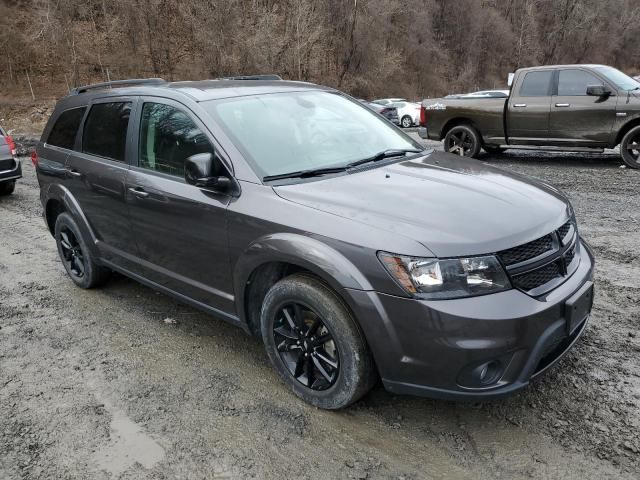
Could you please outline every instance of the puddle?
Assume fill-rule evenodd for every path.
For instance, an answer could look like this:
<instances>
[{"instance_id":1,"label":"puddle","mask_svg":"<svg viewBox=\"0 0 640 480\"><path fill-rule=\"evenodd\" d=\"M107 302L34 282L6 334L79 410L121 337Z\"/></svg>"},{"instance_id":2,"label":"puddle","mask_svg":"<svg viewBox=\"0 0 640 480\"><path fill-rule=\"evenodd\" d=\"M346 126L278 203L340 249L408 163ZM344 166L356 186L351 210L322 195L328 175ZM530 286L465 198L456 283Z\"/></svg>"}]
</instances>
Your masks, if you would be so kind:
<instances>
[{"instance_id":1,"label":"puddle","mask_svg":"<svg viewBox=\"0 0 640 480\"><path fill-rule=\"evenodd\" d=\"M107 471L116 477L127 470L137 462L148 470L165 458L165 451L159 444L146 434L141 426L134 422L122 411L115 408L102 400L106 411L112 416L110 427L110 442L95 452L93 460L97 469Z\"/></svg>"}]
</instances>

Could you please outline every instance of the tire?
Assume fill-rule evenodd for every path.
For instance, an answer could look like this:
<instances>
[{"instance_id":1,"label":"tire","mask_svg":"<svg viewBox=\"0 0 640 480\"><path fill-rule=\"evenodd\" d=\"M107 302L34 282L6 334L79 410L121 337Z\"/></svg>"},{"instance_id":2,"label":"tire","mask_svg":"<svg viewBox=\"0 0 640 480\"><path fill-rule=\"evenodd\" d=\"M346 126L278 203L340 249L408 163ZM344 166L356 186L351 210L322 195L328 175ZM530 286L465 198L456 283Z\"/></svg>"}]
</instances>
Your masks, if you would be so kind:
<instances>
[{"instance_id":1,"label":"tire","mask_svg":"<svg viewBox=\"0 0 640 480\"><path fill-rule=\"evenodd\" d=\"M404 128L411 128L409 127L413 126L413 119L408 115L406 115L402 117L401 122L401 126Z\"/></svg>"},{"instance_id":2,"label":"tire","mask_svg":"<svg viewBox=\"0 0 640 480\"><path fill-rule=\"evenodd\" d=\"M446 152L468 157L476 158L480 152L481 148L481 143L480 136L476 129L468 125L458 125L449 130L446 135L444 141L444 148Z\"/></svg>"},{"instance_id":3,"label":"tire","mask_svg":"<svg viewBox=\"0 0 640 480\"><path fill-rule=\"evenodd\" d=\"M14 192L16 183L15 180L14 181L4 182L0 182L0 196L4 196L12 194Z\"/></svg>"},{"instance_id":4,"label":"tire","mask_svg":"<svg viewBox=\"0 0 640 480\"><path fill-rule=\"evenodd\" d=\"M500 154L506 151L506 150L507 149L496 146L487 145L483 146L483 148L487 153L492 154Z\"/></svg>"},{"instance_id":5,"label":"tire","mask_svg":"<svg viewBox=\"0 0 640 480\"><path fill-rule=\"evenodd\" d=\"M636 169L640 168L640 126L636 126L624 135L620 145L620 154L623 161L628 167Z\"/></svg>"},{"instance_id":6,"label":"tire","mask_svg":"<svg viewBox=\"0 0 640 480\"><path fill-rule=\"evenodd\" d=\"M68 274L74 283L81 288L88 289L97 287L104 283L108 278L110 274L110 270L98 265L93 258L86 242L73 218L67 213L61 213L57 218L55 223L54 234L60 258Z\"/></svg>"},{"instance_id":7,"label":"tire","mask_svg":"<svg viewBox=\"0 0 640 480\"><path fill-rule=\"evenodd\" d=\"M263 303L260 320L262 337L271 363L282 379L297 396L316 407L332 410L343 408L358 400L370 390L375 383L377 376L374 363L363 335L355 320L341 298L329 287L317 278L304 274L295 274L279 281L268 291Z\"/></svg>"}]
</instances>

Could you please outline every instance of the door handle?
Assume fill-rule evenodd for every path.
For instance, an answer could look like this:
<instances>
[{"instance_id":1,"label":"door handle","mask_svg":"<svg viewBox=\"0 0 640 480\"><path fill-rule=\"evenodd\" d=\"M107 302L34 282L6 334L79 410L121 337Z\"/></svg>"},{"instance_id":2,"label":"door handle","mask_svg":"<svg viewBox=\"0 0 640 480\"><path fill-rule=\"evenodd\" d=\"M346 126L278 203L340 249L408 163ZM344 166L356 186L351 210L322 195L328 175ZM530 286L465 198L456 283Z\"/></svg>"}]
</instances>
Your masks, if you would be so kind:
<instances>
[{"instance_id":1,"label":"door handle","mask_svg":"<svg viewBox=\"0 0 640 480\"><path fill-rule=\"evenodd\" d=\"M65 169L65 173L66 173L71 176L77 177L81 177L83 174L80 172L74 169L67 169L69 168Z\"/></svg>"},{"instance_id":2,"label":"door handle","mask_svg":"<svg viewBox=\"0 0 640 480\"><path fill-rule=\"evenodd\" d=\"M524 108L528 105L524 103L519 103L517 104L513 104L513 107L516 108Z\"/></svg>"},{"instance_id":3,"label":"door handle","mask_svg":"<svg viewBox=\"0 0 640 480\"><path fill-rule=\"evenodd\" d=\"M558 107L570 107L570 104L568 103L556 103L555 106Z\"/></svg>"},{"instance_id":4,"label":"door handle","mask_svg":"<svg viewBox=\"0 0 640 480\"><path fill-rule=\"evenodd\" d=\"M130 192L135 196L139 198L147 198L150 194L140 187L129 187L128 190Z\"/></svg>"}]
</instances>

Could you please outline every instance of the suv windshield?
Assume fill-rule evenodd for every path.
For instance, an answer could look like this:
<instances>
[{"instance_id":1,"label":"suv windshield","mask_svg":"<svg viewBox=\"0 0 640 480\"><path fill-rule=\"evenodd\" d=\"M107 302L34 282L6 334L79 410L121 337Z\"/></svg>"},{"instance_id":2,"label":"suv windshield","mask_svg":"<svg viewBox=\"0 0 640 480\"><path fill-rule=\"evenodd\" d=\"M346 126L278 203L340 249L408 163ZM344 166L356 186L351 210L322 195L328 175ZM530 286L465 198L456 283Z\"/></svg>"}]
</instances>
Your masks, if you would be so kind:
<instances>
[{"instance_id":1,"label":"suv windshield","mask_svg":"<svg viewBox=\"0 0 640 480\"><path fill-rule=\"evenodd\" d=\"M625 90L631 90L635 89L640 88L640 83L622 72L614 68L606 66L601 67L595 67L595 70L601 73L617 86L619 88Z\"/></svg>"},{"instance_id":2,"label":"suv windshield","mask_svg":"<svg viewBox=\"0 0 640 480\"><path fill-rule=\"evenodd\" d=\"M338 94L321 91L308 91L289 93L278 93L255 96L247 96L208 102L203 105L230 137L261 177L280 175L292 172L341 167L389 150L422 150L421 146L406 135L396 129L384 118L358 103Z\"/></svg>"}]
</instances>

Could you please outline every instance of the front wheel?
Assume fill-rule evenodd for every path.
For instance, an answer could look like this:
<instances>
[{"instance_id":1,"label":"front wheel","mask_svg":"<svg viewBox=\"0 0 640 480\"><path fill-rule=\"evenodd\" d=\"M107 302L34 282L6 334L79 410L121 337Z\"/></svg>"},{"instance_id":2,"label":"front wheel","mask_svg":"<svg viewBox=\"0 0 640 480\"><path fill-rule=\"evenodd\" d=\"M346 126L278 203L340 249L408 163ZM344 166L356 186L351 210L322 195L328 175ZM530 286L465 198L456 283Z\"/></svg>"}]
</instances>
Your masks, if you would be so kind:
<instances>
[{"instance_id":1,"label":"front wheel","mask_svg":"<svg viewBox=\"0 0 640 480\"><path fill-rule=\"evenodd\" d=\"M468 125L459 125L449 130L444 139L444 150L451 153L462 156L475 158L479 154L481 147L480 135L474 128Z\"/></svg>"},{"instance_id":2,"label":"front wheel","mask_svg":"<svg viewBox=\"0 0 640 480\"><path fill-rule=\"evenodd\" d=\"M401 120L401 124L403 128L408 128L412 126L413 126L413 122L412 118L408 115L404 115Z\"/></svg>"},{"instance_id":3,"label":"front wheel","mask_svg":"<svg viewBox=\"0 0 640 480\"><path fill-rule=\"evenodd\" d=\"M640 126L636 126L626 133L621 142L620 147L620 152L622 159L627 166L636 169L640 168Z\"/></svg>"},{"instance_id":4,"label":"front wheel","mask_svg":"<svg viewBox=\"0 0 640 480\"><path fill-rule=\"evenodd\" d=\"M13 181L5 182L1 182L0 185L0 196L10 195L14 192L16 183L15 180Z\"/></svg>"},{"instance_id":5,"label":"front wheel","mask_svg":"<svg viewBox=\"0 0 640 480\"><path fill-rule=\"evenodd\" d=\"M297 396L317 407L331 410L345 407L356 401L369 391L375 382L376 376L372 358L362 333L345 304L331 288L317 278L302 274L296 274L279 281L267 293L261 311L261 330L264 343L271 362L278 374Z\"/></svg>"}]
</instances>

